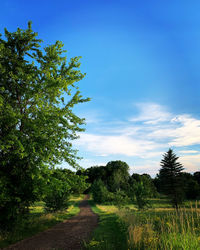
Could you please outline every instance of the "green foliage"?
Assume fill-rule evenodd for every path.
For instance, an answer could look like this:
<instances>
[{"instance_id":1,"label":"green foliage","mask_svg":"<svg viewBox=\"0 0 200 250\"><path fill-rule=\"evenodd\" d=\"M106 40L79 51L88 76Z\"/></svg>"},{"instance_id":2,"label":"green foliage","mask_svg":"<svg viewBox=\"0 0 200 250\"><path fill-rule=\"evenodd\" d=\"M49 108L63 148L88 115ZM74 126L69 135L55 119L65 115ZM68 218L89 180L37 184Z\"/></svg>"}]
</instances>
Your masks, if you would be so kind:
<instances>
[{"instance_id":1,"label":"green foliage","mask_svg":"<svg viewBox=\"0 0 200 250\"><path fill-rule=\"evenodd\" d=\"M118 190L115 192L109 192L102 180L96 180L91 187L91 191L93 196L93 200L98 203L100 204L102 203L106 204L106 203L110 204L114 204L118 206L119 207L121 207L126 204L130 202L130 200L129 198L123 190Z\"/></svg>"},{"instance_id":2,"label":"green foliage","mask_svg":"<svg viewBox=\"0 0 200 250\"><path fill-rule=\"evenodd\" d=\"M143 188L146 189L142 192L145 192L145 196L149 198L153 198L158 197L158 193L151 177L149 176L151 175L145 174L140 175L138 174L132 174L132 175L129 180L129 184L130 188L129 187L129 192L128 192L130 197L133 197L135 194L137 188L137 184L135 183L143 183Z\"/></svg>"},{"instance_id":3,"label":"green foliage","mask_svg":"<svg viewBox=\"0 0 200 250\"><path fill-rule=\"evenodd\" d=\"M158 197L158 193L151 177L149 176L151 175L146 174L142 174L140 177L140 181L142 181L146 191L148 199L149 198L154 198Z\"/></svg>"},{"instance_id":4,"label":"green foliage","mask_svg":"<svg viewBox=\"0 0 200 250\"><path fill-rule=\"evenodd\" d=\"M112 192L116 192L119 189L125 189L126 186L129 178L129 171L128 173L129 168L128 164L125 162L121 161L117 160L119 161L112 161L108 162L105 168L106 170L106 176L107 176L106 180L107 182L108 190Z\"/></svg>"},{"instance_id":5,"label":"green foliage","mask_svg":"<svg viewBox=\"0 0 200 250\"><path fill-rule=\"evenodd\" d=\"M37 34L31 28L30 22L27 29L23 30L18 28L16 32L10 33L5 28L5 40L0 38L0 132L0 186L1 190L0 199L0 227L5 229L8 224L12 228L15 221L26 212L29 205L39 198L40 194L40 187L46 182L43 178L43 170L47 164L52 165L58 164L64 160L74 167L77 167L76 158L77 160L76 152L72 147L72 141L78 137L77 132L83 131L84 119L80 118L73 113L73 107L77 104L90 100L82 97L75 82L80 81L84 76L79 69L80 66L79 57L74 57L68 63L63 48L63 44L59 41L52 45L39 49L43 40L37 39Z\"/></svg>"},{"instance_id":6,"label":"green foliage","mask_svg":"<svg viewBox=\"0 0 200 250\"><path fill-rule=\"evenodd\" d=\"M71 195L72 194L82 194L87 188L88 190L89 185L90 184L86 183L87 177L88 176L78 175L74 172L68 169L62 169L58 168L53 170L53 175L54 177L59 179L67 183L70 188Z\"/></svg>"},{"instance_id":7,"label":"green foliage","mask_svg":"<svg viewBox=\"0 0 200 250\"><path fill-rule=\"evenodd\" d=\"M47 185L45 186L44 193L44 201L46 206L46 210L52 212L54 212L58 210L62 210L67 208L70 194L80 195L80 193L82 193L88 188L88 184L85 181L85 177L76 175L75 173L67 169L62 169L56 168L58 169L49 170L49 176Z\"/></svg>"},{"instance_id":8,"label":"green foliage","mask_svg":"<svg viewBox=\"0 0 200 250\"><path fill-rule=\"evenodd\" d=\"M65 182L54 177L51 177L49 182L46 188L46 194L44 198L45 205L45 209L49 212L54 212L60 210L67 209L68 205L69 198L70 194L70 186Z\"/></svg>"},{"instance_id":9,"label":"green foliage","mask_svg":"<svg viewBox=\"0 0 200 250\"><path fill-rule=\"evenodd\" d=\"M119 189L123 190L128 189L128 184L129 174L128 169L129 171L129 167L126 162L120 161L110 161L112 162L108 162L106 166L95 166L87 169L84 174L88 176L88 182L92 184L96 180L97 180L101 179L109 191L110 192L115 192Z\"/></svg>"},{"instance_id":10,"label":"green foliage","mask_svg":"<svg viewBox=\"0 0 200 250\"><path fill-rule=\"evenodd\" d=\"M107 201L108 195L108 191L106 187L101 179L97 180L95 180L91 187L92 197L93 195L93 200L98 203L103 203ZM111 198L110 196L109 198Z\"/></svg>"},{"instance_id":11,"label":"green foliage","mask_svg":"<svg viewBox=\"0 0 200 250\"><path fill-rule=\"evenodd\" d=\"M199 186L200 184L200 172L198 171L193 174L194 180L198 182Z\"/></svg>"},{"instance_id":12,"label":"green foliage","mask_svg":"<svg viewBox=\"0 0 200 250\"><path fill-rule=\"evenodd\" d=\"M80 176L72 172L72 174L67 178L70 180L71 192L73 194L81 194L85 192L90 186L90 184L86 182L87 178L87 176L84 176L80 175Z\"/></svg>"},{"instance_id":13,"label":"green foliage","mask_svg":"<svg viewBox=\"0 0 200 250\"><path fill-rule=\"evenodd\" d=\"M197 180L193 174L183 172L180 177L183 184L183 188L186 200L187 199L199 199L200 195L200 185L199 185Z\"/></svg>"},{"instance_id":14,"label":"green foliage","mask_svg":"<svg viewBox=\"0 0 200 250\"><path fill-rule=\"evenodd\" d=\"M122 190L117 190L114 194L113 204L114 204L119 208L120 208L129 203L130 201L130 200L126 193Z\"/></svg>"},{"instance_id":15,"label":"green foliage","mask_svg":"<svg viewBox=\"0 0 200 250\"><path fill-rule=\"evenodd\" d=\"M182 202L184 194L183 189L183 184L181 181L181 173L183 169L183 166L178 162L177 161L179 157L178 157L173 153L172 149L169 149L167 153L165 153L162 160L161 161L161 168L159 172L159 177L162 184L162 188L163 192L171 198L171 201L174 206L178 209L178 205Z\"/></svg>"},{"instance_id":16,"label":"green foliage","mask_svg":"<svg viewBox=\"0 0 200 250\"><path fill-rule=\"evenodd\" d=\"M147 203L146 198L157 197L158 195L157 191L150 176L146 174L141 175L137 174L130 176L128 171L129 167L125 162L119 161L110 161L106 166L92 167L86 170L85 174L88 175L88 181L92 183L91 188L95 202L101 203L105 203L116 204L122 206L132 200L136 197L138 203L139 208L143 208Z\"/></svg>"},{"instance_id":17,"label":"green foliage","mask_svg":"<svg viewBox=\"0 0 200 250\"><path fill-rule=\"evenodd\" d=\"M135 190L136 202L139 209L143 209L148 205L148 201L147 199L148 195L148 191L145 186L143 182L135 182L134 187Z\"/></svg>"}]
</instances>

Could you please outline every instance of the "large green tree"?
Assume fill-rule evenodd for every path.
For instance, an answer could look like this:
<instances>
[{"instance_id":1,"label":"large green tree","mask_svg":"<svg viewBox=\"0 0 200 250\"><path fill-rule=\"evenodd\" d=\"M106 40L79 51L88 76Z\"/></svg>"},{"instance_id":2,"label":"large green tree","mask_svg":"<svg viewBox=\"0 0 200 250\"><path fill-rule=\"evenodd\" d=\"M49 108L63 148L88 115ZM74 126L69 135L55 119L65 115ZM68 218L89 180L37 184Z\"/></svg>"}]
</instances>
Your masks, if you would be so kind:
<instances>
[{"instance_id":1,"label":"large green tree","mask_svg":"<svg viewBox=\"0 0 200 250\"><path fill-rule=\"evenodd\" d=\"M37 39L37 33L33 32L30 21L26 30L18 28L16 32L9 32L5 29L4 39L0 35L0 165L0 224L3 225L2 221L6 222L5 217L10 222L19 214L23 213L28 206L37 198L37 190L40 186L42 177L42 171L45 171L45 165L54 165L60 163L64 160L76 168L77 153L72 147L72 141L78 137L77 132L83 131L84 120L75 115L73 111L74 105L90 100L82 97L78 89L76 82L80 81L84 76L79 69L80 64L79 57L74 57L68 63L63 45L59 40L55 44L40 48L42 40Z\"/></svg>"},{"instance_id":2,"label":"large green tree","mask_svg":"<svg viewBox=\"0 0 200 250\"><path fill-rule=\"evenodd\" d=\"M161 168L159 171L159 176L160 182L162 186L162 191L171 198L171 201L174 206L178 209L178 205L182 202L182 199L184 194L182 182L181 178L181 174L184 168L183 168L182 164L178 162L179 156L178 158L171 148L163 155L163 159L161 161L160 166L161 164Z\"/></svg>"}]
</instances>

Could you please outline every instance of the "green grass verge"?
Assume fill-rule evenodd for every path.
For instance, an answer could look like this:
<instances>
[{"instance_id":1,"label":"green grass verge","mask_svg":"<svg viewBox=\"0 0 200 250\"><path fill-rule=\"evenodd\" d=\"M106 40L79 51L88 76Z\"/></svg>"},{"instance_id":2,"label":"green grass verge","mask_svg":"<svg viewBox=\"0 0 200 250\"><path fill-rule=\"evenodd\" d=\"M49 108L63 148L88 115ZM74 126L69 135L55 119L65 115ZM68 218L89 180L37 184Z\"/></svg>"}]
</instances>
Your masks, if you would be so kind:
<instances>
[{"instance_id":1,"label":"green grass verge","mask_svg":"<svg viewBox=\"0 0 200 250\"><path fill-rule=\"evenodd\" d=\"M33 205L30 209L31 211L27 218L23 220L24 221L20 224L15 232L9 233L6 235L0 235L0 248L7 247L7 246L16 242L32 236L40 232L44 231L58 223L68 219L73 216L77 214L80 210L78 206L80 201L82 200L84 196L82 195L80 196L75 196L70 199L68 209L59 212L53 213L45 213L44 208L44 203L42 202L38 202Z\"/></svg>"},{"instance_id":2,"label":"green grass verge","mask_svg":"<svg viewBox=\"0 0 200 250\"><path fill-rule=\"evenodd\" d=\"M92 238L92 239L89 243L85 243L84 245L85 249L89 250L92 249L113 250L126 250L128 249L127 244L127 229L124 223L113 213L106 213L99 209L94 202L90 200L89 202L92 208L93 212L95 212L99 217L99 224L98 226L93 233Z\"/></svg>"}]
</instances>

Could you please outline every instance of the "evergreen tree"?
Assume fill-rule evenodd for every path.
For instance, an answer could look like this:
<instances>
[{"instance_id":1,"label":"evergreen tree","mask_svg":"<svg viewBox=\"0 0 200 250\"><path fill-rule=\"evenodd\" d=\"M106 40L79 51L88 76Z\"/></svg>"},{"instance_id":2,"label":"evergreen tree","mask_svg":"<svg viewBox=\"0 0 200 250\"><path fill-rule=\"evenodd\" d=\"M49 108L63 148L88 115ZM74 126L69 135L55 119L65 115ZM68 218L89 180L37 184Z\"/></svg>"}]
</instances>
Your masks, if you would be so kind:
<instances>
[{"instance_id":1,"label":"evergreen tree","mask_svg":"<svg viewBox=\"0 0 200 250\"><path fill-rule=\"evenodd\" d=\"M164 154L160 164L161 165L161 169L159 171L159 176L161 183L162 187L162 191L171 198L171 201L174 206L178 209L178 205L182 202L183 196L183 191L181 179L181 172L182 172L184 168L183 168L182 164L177 161L179 157L176 156L172 149L169 149L167 153Z\"/></svg>"}]
</instances>

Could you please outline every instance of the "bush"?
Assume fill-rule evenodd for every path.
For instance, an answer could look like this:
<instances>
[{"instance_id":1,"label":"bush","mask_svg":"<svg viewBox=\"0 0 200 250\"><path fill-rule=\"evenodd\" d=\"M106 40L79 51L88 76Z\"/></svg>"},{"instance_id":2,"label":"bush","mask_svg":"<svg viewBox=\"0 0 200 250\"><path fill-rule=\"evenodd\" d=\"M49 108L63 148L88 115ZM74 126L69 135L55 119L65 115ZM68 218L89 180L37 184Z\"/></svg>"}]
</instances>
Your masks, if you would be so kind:
<instances>
[{"instance_id":1,"label":"bush","mask_svg":"<svg viewBox=\"0 0 200 250\"><path fill-rule=\"evenodd\" d=\"M105 203L114 204L121 207L122 206L130 202L130 200L124 191L120 190L118 190L115 192L109 192L104 184L102 180L96 180L98 181L94 181L93 185L91 187L91 191L93 196L93 200L98 203Z\"/></svg>"},{"instance_id":2,"label":"bush","mask_svg":"<svg viewBox=\"0 0 200 250\"><path fill-rule=\"evenodd\" d=\"M99 180L94 181L94 182L91 187L91 191L93 196L93 200L98 203L102 203L106 201L107 199L107 195L108 191L102 180L99 179Z\"/></svg>"},{"instance_id":3,"label":"bush","mask_svg":"<svg viewBox=\"0 0 200 250\"><path fill-rule=\"evenodd\" d=\"M60 210L66 209L68 208L68 204L70 193L70 189L69 185L61 180L60 180L53 177L52 176L51 181L48 185L47 189L46 190L46 194L43 201L45 202L45 210L49 212L54 212Z\"/></svg>"},{"instance_id":4,"label":"bush","mask_svg":"<svg viewBox=\"0 0 200 250\"><path fill-rule=\"evenodd\" d=\"M114 204L120 208L121 207L129 203L130 201L129 197L127 196L125 192L121 190L117 190L113 195L114 195L114 199L113 200Z\"/></svg>"},{"instance_id":5,"label":"bush","mask_svg":"<svg viewBox=\"0 0 200 250\"><path fill-rule=\"evenodd\" d=\"M136 202L139 209L144 209L146 205L147 206L148 205L147 194L148 194L143 183L144 182L136 182L134 186L135 190Z\"/></svg>"}]
</instances>

